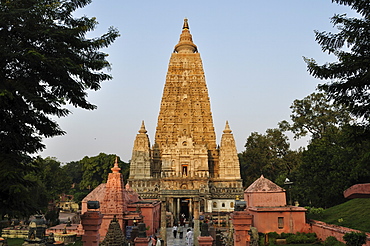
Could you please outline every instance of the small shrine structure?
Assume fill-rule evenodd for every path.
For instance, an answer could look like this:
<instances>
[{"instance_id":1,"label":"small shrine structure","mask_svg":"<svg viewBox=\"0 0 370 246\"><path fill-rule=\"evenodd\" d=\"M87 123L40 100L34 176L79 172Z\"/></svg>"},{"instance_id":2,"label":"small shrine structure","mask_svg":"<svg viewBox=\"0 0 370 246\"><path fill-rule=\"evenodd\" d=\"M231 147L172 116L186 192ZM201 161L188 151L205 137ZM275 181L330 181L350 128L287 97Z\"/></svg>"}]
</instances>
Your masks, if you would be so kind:
<instances>
[{"instance_id":1,"label":"small shrine structure","mask_svg":"<svg viewBox=\"0 0 370 246\"><path fill-rule=\"evenodd\" d=\"M126 228L131 228L140 222L144 222L147 225L149 225L148 235L154 234L159 229L160 217L160 201L156 200L143 200L137 193L132 190L128 184L124 185L123 177L118 166L118 159L117 157L113 168L111 168L112 173L109 173L107 183L103 183L98 186L85 197L82 201L82 209L81 213L84 214L87 210L87 201L98 201L100 204L100 211L103 216L101 226L99 232L101 239L104 239L112 220L118 223L123 232L126 233Z\"/></svg>"},{"instance_id":2,"label":"small shrine structure","mask_svg":"<svg viewBox=\"0 0 370 246\"><path fill-rule=\"evenodd\" d=\"M287 205L285 190L268 179L267 179L262 175L244 191L244 199L246 202L246 212L253 216L253 224L252 226L257 228L259 232L266 233L270 232L285 233L294 233L307 231L307 226L305 216L306 209L302 207Z\"/></svg>"}]
</instances>

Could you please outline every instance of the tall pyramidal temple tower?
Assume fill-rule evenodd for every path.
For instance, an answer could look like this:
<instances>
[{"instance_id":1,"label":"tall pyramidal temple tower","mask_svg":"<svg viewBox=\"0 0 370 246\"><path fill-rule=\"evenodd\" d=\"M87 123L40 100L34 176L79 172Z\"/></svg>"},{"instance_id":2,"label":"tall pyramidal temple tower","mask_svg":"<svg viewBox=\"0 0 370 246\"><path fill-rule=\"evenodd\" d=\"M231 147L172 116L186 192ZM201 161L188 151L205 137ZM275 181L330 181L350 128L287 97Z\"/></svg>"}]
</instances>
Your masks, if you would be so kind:
<instances>
[{"instance_id":1,"label":"tall pyramidal temple tower","mask_svg":"<svg viewBox=\"0 0 370 246\"><path fill-rule=\"evenodd\" d=\"M154 144L151 147L148 135L143 122L135 140L132 154L129 181L130 186L144 198L154 198L161 199L167 212L172 212L176 221L182 217L195 219L200 212L229 211L233 210L234 201L237 196L243 197L242 181L240 175L240 168L234 139L227 121L224 129L219 147L217 147L209 96L201 58L196 45L193 43L187 19L185 19L179 42L175 47L170 59L157 124Z\"/></svg>"}]
</instances>

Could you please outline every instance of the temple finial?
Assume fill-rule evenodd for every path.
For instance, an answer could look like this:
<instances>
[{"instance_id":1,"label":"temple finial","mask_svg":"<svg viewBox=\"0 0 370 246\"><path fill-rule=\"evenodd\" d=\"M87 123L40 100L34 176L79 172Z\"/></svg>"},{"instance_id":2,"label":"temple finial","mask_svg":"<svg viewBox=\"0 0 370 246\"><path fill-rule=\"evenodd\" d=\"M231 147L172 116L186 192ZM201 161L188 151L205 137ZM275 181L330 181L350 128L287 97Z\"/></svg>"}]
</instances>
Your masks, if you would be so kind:
<instances>
[{"instance_id":1,"label":"temple finial","mask_svg":"<svg viewBox=\"0 0 370 246\"><path fill-rule=\"evenodd\" d=\"M111 169L113 173L119 173L120 169L121 170L118 165L118 158L116 155L115 164L114 162L114 167L112 168Z\"/></svg>"},{"instance_id":2,"label":"temple finial","mask_svg":"<svg viewBox=\"0 0 370 246\"><path fill-rule=\"evenodd\" d=\"M144 122L144 121L143 119L140 130L137 132L142 133L147 133Z\"/></svg>"},{"instance_id":3,"label":"temple finial","mask_svg":"<svg viewBox=\"0 0 370 246\"><path fill-rule=\"evenodd\" d=\"M192 35L190 33L189 27L188 20L189 19L185 18L182 30L182 34L181 32L179 43L175 46L174 51L176 53L197 53L197 46L193 43L192 39Z\"/></svg>"},{"instance_id":4,"label":"temple finial","mask_svg":"<svg viewBox=\"0 0 370 246\"><path fill-rule=\"evenodd\" d=\"M183 30L184 29L189 29L188 19L186 18L184 18Z\"/></svg>"},{"instance_id":5,"label":"temple finial","mask_svg":"<svg viewBox=\"0 0 370 246\"><path fill-rule=\"evenodd\" d=\"M231 133L232 132L229 126L229 124L227 120L226 123L225 128L223 132L226 133Z\"/></svg>"}]
</instances>

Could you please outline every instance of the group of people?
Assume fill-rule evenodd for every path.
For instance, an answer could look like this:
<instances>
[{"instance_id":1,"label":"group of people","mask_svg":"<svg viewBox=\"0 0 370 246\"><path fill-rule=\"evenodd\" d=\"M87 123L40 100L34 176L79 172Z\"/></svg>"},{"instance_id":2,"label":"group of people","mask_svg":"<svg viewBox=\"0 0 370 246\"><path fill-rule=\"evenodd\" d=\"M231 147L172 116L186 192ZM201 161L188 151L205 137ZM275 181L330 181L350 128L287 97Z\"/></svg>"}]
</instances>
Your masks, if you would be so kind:
<instances>
[{"instance_id":1,"label":"group of people","mask_svg":"<svg viewBox=\"0 0 370 246\"><path fill-rule=\"evenodd\" d=\"M183 237L183 231L184 227L179 225L179 227L175 225L174 225L172 229L173 234L174 238L177 238L177 233L179 234L179 238L182 239ZM188 228L185 236L186 244L188 246L193 246L193 231L189 228ZM149 242L149 246L161 246L161 240L156 235L152 235L150 240Z\"/></svg>"},{"instance_id":2,"label":"group of people","mask_svg":"<svg viewBox=\"0 0 370 246\"><path fill-rule=\"evenodd\" d=\"M178 228L178 226L174 225L172 229L173 234L174 238L177 238L177 233L179 233L179 238L182 239L183 237L183 231L184 227L181 225L180 224ZM193 244L193 231L189 228L188 227L185 238L186 240L186 245L188 246L192 246Z\"/></svg>"}]
</instances>

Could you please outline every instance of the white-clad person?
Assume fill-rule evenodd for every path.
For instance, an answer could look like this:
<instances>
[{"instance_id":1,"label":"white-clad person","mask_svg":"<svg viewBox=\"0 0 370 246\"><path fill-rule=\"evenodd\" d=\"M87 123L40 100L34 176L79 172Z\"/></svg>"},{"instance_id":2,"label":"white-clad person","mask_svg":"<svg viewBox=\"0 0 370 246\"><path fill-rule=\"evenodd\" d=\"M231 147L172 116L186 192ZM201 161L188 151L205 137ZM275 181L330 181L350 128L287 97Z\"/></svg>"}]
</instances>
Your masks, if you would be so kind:
<instances>
[{"instance_id":1,"label":"white-clad person","mask_svg":"<svg viewBox=\"0 0 370 246\"><path fill-rule=\"evenodd\" d=\"M186 245L189 246L193 246L193 231L189 228L188 230L187 228L186 239Z\"/></svg>"}]
</instances>

